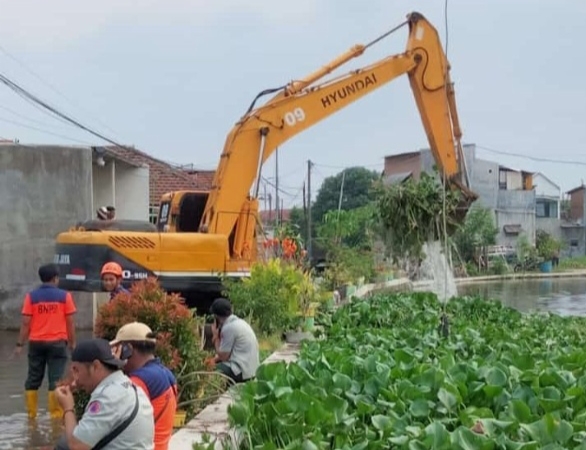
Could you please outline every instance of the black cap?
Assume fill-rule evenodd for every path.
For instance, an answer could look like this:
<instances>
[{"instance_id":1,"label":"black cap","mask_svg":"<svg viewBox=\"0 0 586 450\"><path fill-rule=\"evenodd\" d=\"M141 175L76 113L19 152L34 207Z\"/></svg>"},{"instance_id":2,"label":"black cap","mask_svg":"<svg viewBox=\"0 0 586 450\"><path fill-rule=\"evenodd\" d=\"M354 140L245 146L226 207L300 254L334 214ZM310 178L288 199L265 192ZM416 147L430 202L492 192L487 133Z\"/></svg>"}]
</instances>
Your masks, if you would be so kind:
<instances>
[{"instance_id":1,"label":"black cap","mask_svg":"<svg viewBox=\"0 0 586 450\"><path fill-rule=\"evenodd\" d=\"M39 267L38 272L39 277L43 283L47 283L51 281L56 277L59 276L59 269L56 264L50 263L51 264L46 264Z\"/></svg>"},{"instance_id":2,"label":"black cap","mask_svg":"<svg viewBox=\"0 0 586 450\"><path fill-rule=\"evenodd\" d=\"M232 313L232 306L230 302L225 298L220 297L220 298L215 299L210 308L210 312L215 315L222 317L229 317Z\"/></svg>"},{"instance_id":3,"label":"black cap","mask_svg":"<svg viewBox=\"0 0 586 450\"><path fill-rule=\"evenodd\" d=\"M125 361L120 360L113 355L110 344L106 339L90 339L84 340L78 343L72 353L71 358L72 362L77 362L86 363L98 360L104 364L117 368L121 368L125 365Z\"/></svg>"}]
</instances>

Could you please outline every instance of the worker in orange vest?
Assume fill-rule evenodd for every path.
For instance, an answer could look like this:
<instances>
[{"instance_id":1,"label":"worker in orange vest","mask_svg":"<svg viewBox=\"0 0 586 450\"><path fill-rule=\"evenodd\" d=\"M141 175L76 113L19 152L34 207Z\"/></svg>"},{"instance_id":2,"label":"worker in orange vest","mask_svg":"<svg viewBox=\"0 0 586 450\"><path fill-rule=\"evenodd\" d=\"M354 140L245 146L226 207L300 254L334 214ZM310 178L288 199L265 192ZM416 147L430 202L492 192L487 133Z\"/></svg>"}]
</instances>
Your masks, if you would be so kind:
<instances>
[{"instance_id":1,"label":"worker in orange vest","mask_svg":"<svg viewBox=\"0 0 586 450\"><path fill-rule=\"evenodd\" d=\"M108 262L102 267L101 274L101 279L104 290L110 293L110 301L120 293L128 293L128 290L122 286L123 274L122 267L118 263L114 262Z\"/></svg>"}]
</instances>

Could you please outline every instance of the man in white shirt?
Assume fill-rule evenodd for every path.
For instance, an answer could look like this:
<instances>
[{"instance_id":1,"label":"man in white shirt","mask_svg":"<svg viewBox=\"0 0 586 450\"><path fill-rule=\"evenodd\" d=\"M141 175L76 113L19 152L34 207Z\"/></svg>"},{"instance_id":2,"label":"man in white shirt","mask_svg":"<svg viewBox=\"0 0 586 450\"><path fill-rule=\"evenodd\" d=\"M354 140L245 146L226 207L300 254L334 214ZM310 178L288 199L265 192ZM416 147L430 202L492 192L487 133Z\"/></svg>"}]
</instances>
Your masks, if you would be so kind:
<instances>
[{"instance_id":1,"label":"man in white shirt","mask_svg":"<svg viewBox=\"0 0 586 450\"><path fill-rule=\"evenodd\" d=\"M71 450L90 450L96 448L107 450L154 450L154 418L151 403L142 389L137 389L129 378L120 370L125 363L113 355L109 342L103 339L90 339L79 343L72 352L71 367L74 385L92 394L81 420L77 421L74 410L74 399L69 384L56 388L56 397L62 408L65 432L62 440L56 448L67 448Z\"/></svg>"},{"instance_id":2,"label":"man in white shirt","mask_svg":"<svg viewBox=\"0 0 586 450\"><path fill-rule=\"evenodd\" d=\"M254 377L260 364L259 357L259 346L255 333L247 322L233 314L231 302L224 298L218 298L211 304L211 313L216 317L216 323L212 326L213 338L216 354L214 361L216 369L237 383L244 382Z\"/></svg>"}]
</instances>

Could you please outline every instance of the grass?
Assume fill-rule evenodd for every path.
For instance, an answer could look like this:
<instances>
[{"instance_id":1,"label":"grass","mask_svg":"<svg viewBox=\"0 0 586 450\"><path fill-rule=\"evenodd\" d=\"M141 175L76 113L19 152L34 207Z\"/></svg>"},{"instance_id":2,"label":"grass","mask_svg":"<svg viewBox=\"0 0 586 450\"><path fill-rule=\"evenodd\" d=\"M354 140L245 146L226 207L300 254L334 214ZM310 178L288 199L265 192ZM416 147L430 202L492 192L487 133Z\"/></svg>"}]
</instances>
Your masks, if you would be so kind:
<instances>
[{"instance_id":1,"label":"grass","mask_svg":"<svg viewBox=\"0 0 586 450\"><path fill-rule=\"evenodd\" d=\"M283 346L283 342L281 337L278 333L273 335L267 335L269 336L261 335L258 338L260 356L260 360L263 361L274 352L279 349Z\"/></svg>"},{"instance_id":2,"label":"grass","mask_svg":"<svg viewBox=\"0 0 586 450\"><path fill-rule=\"evenodd\" d=\"M563 271L581 269L586 269L586 256L579 256L581 257L568 258L560 260L559 266L556 269L556 271Z\"/></svg>"}]
</instances>

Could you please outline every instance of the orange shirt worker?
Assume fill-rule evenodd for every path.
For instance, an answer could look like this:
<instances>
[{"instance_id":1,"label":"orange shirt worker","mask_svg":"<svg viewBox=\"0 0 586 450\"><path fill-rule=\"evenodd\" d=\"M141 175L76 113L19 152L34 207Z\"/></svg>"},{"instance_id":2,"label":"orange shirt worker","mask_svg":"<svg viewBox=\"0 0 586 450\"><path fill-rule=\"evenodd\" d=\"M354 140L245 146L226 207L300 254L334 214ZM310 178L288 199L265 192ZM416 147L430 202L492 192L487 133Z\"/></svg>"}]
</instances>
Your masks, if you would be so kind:
<instances>
[{"instance_id":1,"label":"orange shirt worker","mask_svg":"<svg viewBox=\"0 0 586 450\"><path fill-rule=\"evenodd\" d=\"M133 382L145 392L150 400L153 409L155 429L154 436L154 450L168 450L170 441L173 431L174 419L177 407L177 380L171 371L161 363L160 359L155 356L156 342L156 335L147 324L134 322L125 325L119 329L115 338L110 344L113 348L113 352L126 362L123 370Z\"/></svg>"},{"instance_id":2,"label":"orange shirt worker","mask_svg":"<svg viewBox=\"0 0 586 450\"><path fill-rule=\"evenodd\" d=\"M61 418L62 412L55 396L56 382L63 377L68 359L67 348L73 349L75 345L75 331L74 316L76 309L72 296L69 292L58 288L59 274L57 265L51 264L40 266L38 273L42 283L39 287L26 294L23 305L19 339L16 344L15 355L20 355L24 344L28 339L28 373L25 383L25 391L26 405L29 418L33 419L37 417L38 399L38 390L42 384L47 368L49 389L48 398L48 404L49 412L52 418Z\"/></svg>"}]
</instances>

